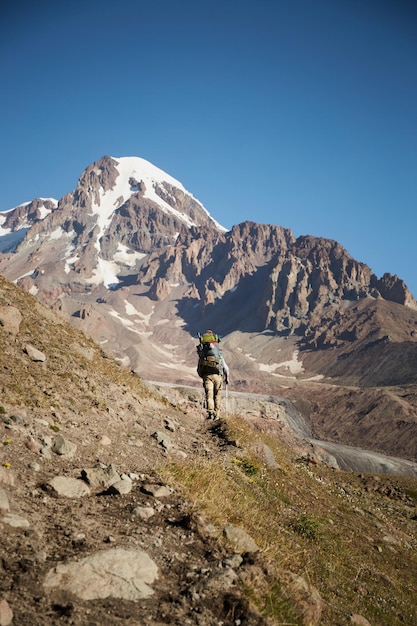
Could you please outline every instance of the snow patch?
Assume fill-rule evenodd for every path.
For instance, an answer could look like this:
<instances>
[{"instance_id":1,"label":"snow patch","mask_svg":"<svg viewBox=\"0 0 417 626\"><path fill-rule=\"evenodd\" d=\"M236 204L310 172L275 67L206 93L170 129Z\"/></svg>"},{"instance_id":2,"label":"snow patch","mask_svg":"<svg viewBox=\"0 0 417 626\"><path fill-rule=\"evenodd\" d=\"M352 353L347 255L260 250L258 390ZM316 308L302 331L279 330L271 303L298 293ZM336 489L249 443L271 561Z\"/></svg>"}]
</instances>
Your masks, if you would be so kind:
<instances>
[{"instance_id":1,"label":"snow patch","mask_svg":"<svg viewBox=\"0 0 417 626\"><path fill-rule=\"evenodd\" d=\"M41 221L43 219L52 212L51 209L48 209L44 206L40 207L39 208L40 213L40 217Z\"/></svg>"},{"instance_id":2,"label":"snow patch","mask_svg":"<svg viewBox=\"0 0 417 626\"><path fill-rule=\"evenodd\" d=\"M120 243L119 242L118 248L113 258L115 262L131 267L135 266L137 260L140 260L147 256L146 254L135 251Z\"/></svg>"},{"instance_id":3,"label":"snow patch","mask_svg":"<svg viewBox=\"0 0 417 626\"><path fill-rule=\"evenodd\" d=\"M148 337L152 336L153 332L151 331L147 331L142 328L137 328L138 324L143 326L146 328L149 324L150 318L153 313L153 308L151 312L147 315L135 310L134 315L140 318L134 321L127 319L120 315L117 311L113 310L108 313L117 319L129 330L141 336ZM129 311L131 306L126 300L125 302L125 306L128 305ZM128 315L132 314L127 312Z\"/></svg>"},{"instance_id":4,"label":"snow patch","mask_svg":"<svg viewBox=\"0 0 417 626\"><path fill-rule=\"evenodd\" d=\"M130 178L135 178L139 182L143 182L146 188L143 196L155 202L166 212L175 215L189 226L196 225L189 216L176 210L161 198L156 192L157 188L162 188L164 195L168 195L168 190L165 189L164 182L179 189L194 199L200 206L207 216L213 219L205 207L176 179L151 163L140 157L113 157L119 166L118 169L120 175L116 182L116 186L119 190L117 196L129 197L137 190L132 190L128 182ZM218 228L224 232L228 230L213 220ZM119 192L124 188L124 193Z\"/></svg>"},{"instance_id":5,"label":"snow patch","mask_svg":"<svg viewBox=\"0 0 417 626\"><path fill-rule=\"evenodd\" d=\"M153 348L165 357L171 359L173 358L173 355L168 352L165 350L164 350L159 346L155 344L153 347ZM177 365L178 364L178 360L176 360Z\"/></svg>"},{"instance_id":6,"label":"snow patch","mask_svg":"<svg viewBox=\"0 0 417 626\"><path fill-rule=\"evenodd\" d=\"M140 313L139 312L133 305L126 300L124 300L125 308L127 316L128 315L135 315L139 316Z\"/></svg>"},{"instance_id":7,"label":"snow patch","mask_svg":"<svg viewBox=\"0 0 417 626\"><path fill-rule=\"evenodd\" d=\"M144 331L129 329L142 337L148 338L152 336L154 332L150 331Z\"/></svg>"},{"instance_id":8,"label":"snow patch","mask_svg":"<svg viewBox=\"0 0 417 626\"><path fill-rule=\"evenodd\" d=\"M171 322L171 320L166 318L160 320L155 324L156 326L160 325L164 325Z\"/></svg>"},{"instance_id":9,"label":"snow patch","mask_svg":"<svg viewBox=\"0 0 417 626\"><path fill-rule=\"evenodd\" d=\"M138 323L143 323L141 324L149 325L151 318L154 312L154 305L152 308L151 313L145 314L135 308L128 300L124 300L125 308L127 315L133 316L133 315L139 318Z\"/></svg>"},{"instance_id":10,"label":"snow patch","mask_svg":"<svg viewBox=\"0 0 417 626\"><path fill-rule=\"evenodd\" d=\"M117 312L117 311L113 310L108 313L119 321L120 321L122 325L129 328L132 326L134 326L134 322L123 317Z\"/></svg>"},{"instance_id":11,"label":"snow patch","mask_svg":"<svg viewBox=\"0 0 417 626\"><path fill-rule=\"evenodd\" d=\"M52 231L49 235L49 239L52 240L56 240L61 239L62 236L66 234L61 227L58 227L56 230Z\"/></svg>"},{"instance_id":12,"label":"snow patch","mask_svg":"<svg viewBox=\"0 0 417 626\"><path fill-rule=\"evenodd\" d=\"M73 265L79 260L79 256L77 255L74 256L69 258L65 258L65 265L64 270L66 274L70 273L71 269L71 265Z\"/></svg>"},{"instance_id":13,"label":"snow patch","mask_svg":"<svg viewBox=\"0 0 417 626\"><path fill-rule=\"evenodd\" d=\"M22 279L29 276L29 277L34 273L35 269L32 269L30 270L24 274L15 279L13 282L16 283ZM42 271L41 273L43 274L44 272Z\"/></svg>"},{"instance_id":14,"label":"snow patch","mask_svg":"<svg viewBox=\"0 0 417 626\"><path fill-rule=\"evenodd\" d=\"M298 360L298 355L299 351L295 350L292 356L293 356L292 360L284 361L280 363L276 363L268 365L260 363L259 368L260 371L265 371L270 373L275 374L275 370L279 368L284 368L290 371L291 374L298 374L303 372L304 370L302 362Z\"/></svg>"},{"instance_id":15,"label":"snow patch","mask_svg":"<svg viewBox=\"0 0 417 626\"><path fill-rule=\"evenodd\" d=\"M145 325L149 325L150 321L151 318L154 312L154 307L153 305L152 310L149 314L145 314L139 311L137 313L138 316Z\"/></svg>"},{"instance_id":16,"label":"snow patch","mask_svg":"<svg viewBox=\"0 0 417 626\"><path fill-rule=\"evenodd\" d=\"M120 282L116 274L117 270L117 266L114 262L105 260L98 256L98 265L94 268L92 277L86 279L86 283L91 284L98 284L102 283L108 288Z\"/></svg>"}]
</instances>

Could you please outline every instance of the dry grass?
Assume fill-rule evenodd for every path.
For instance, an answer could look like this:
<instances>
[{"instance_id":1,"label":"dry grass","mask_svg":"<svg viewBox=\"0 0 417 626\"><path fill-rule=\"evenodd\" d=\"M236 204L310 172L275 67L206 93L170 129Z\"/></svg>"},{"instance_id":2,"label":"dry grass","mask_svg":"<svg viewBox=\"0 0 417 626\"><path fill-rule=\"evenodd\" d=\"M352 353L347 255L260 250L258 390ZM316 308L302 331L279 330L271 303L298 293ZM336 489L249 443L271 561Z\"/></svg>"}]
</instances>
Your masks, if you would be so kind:
<instances>
[{"instance_id":1,"label":"dry grass","mask_svg":"<svg viewBox=\"0 0 417 626\"><path fill-rule=\"evenodd\" d=\"M55 398L59 404L58 409L87 414L91 409L106 410L106 404L103 398L102 383L103 378L107 380L110 392L113 385L127 388L139 397L145 397L151 395L138 377L130 374L118 365L114 358L105 354L92 339L52 314L50 310L38 302L34 297L15 287L0 276L0 304L11 303L23 314L19 332L16 338L0 331L0 347L3 365L0 385L1 403L6 406L14 407L19 406L41 410L51 405ZM36 363L36 367L25 353L25 344L30 344L45 354L48 364ZM62 407L63 397L66 404Z\"/></svg>"},{"instance_id":2,"label":"dry grass","mask_svg":"<svg viewBox=\"0 0 417 626\"><path fill-rule=\"evenodd\" d=\"M276 623L300 623L295 606L290 609L280 583L289 571L299 575L319 590L324 601L322 625L346 624L351 613L362 614L374 625L392 626L417 623L417 612L414 598L417 590L416 525L411 513L417 502L412 479L381 478L380 486L395 483L395 497L383 495L383 490L369 493L364 487L365 477L334 471L328 468L308 465L293 458L291 451L271 437L260 435L241 419L235 417L230 420L231 439L237 439L241 447L237 456L224 455L221 459L194 460L164 468L165 476L184 491L198 509L203 509L217 527L221 528L227 523L243 527L257 542L265 558L272 566L275 576L264 582L261 597L258 590L247 587L247 593L267 615L273 616ZM268 470L252 451L255 439L262 439L273 451L281 469Z\"/></svg>"}]
</instances>

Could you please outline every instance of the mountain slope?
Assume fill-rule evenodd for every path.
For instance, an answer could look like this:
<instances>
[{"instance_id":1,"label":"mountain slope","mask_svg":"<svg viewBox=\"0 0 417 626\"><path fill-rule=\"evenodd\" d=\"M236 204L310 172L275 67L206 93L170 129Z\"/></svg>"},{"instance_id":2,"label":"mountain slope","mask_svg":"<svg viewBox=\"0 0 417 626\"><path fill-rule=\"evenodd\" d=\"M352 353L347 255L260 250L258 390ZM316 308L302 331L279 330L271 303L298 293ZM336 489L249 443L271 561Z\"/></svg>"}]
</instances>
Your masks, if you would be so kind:
<instances>
[{"instance_id":1,"label":"mountain slope","mask_svg":"<svg viewBox=\"0 0 417 626\"><path fill-rule=\"evenodd\" d=\"M37 626L74 623L84 626L102 623L157 626L165 623L236 626L236 621L253 626L288 623L309 626L337 626L349 623L396 625L415 622L416 530L417 479L339 472L298 453L300 443L265 402L248 400L238 413L209 427L199 406L200 390L165 388L163 396L105 355L92 340L70 326L28 294L0 277L1 458L0 463L0 616L3 623ZM137 593L144 584L129 567L130 558L145 559L149 568L146 596L138 599L127 584L131 576ZM101 562L98 588L92 564ZM112 558L113 575L108 576L108 560ZM114 475L118 482L104 482ZM158 576L150 576L154 565ZM282 404L278 416L286 412Z\"/></svg>"}]
</instances>

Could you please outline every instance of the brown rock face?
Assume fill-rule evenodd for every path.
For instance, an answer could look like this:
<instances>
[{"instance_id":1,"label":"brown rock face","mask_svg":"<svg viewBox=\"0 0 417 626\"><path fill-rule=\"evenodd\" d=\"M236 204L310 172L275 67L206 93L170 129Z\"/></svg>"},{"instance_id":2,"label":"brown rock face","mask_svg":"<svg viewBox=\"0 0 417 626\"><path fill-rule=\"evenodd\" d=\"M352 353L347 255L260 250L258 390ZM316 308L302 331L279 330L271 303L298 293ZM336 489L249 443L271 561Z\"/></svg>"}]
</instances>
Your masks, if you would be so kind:
<instances>
[{"instance_id":1,"label":"brown rock face","mask_svg":"<svg viewBox=\"0 0 417 626\"><path fill-rule=\"evenodd\" d=\"M319 320L330 308L335 314L343 301L354 301L369 296L378 297L378 290L371 285L372 272L367 266L352 259L343 247L335 241L310 237L299 237L284 256L278 256L274 264L266 287L263 305L264 326L278 332L305 333L306 320L309 320L309 325L315 327Z\"/></svg>"},{"instance_id":2,"label":"brown rock face","mask_svg":"<svg viewBox=\"0 0 417 626\"><path fill-rule=\"evenodd\" d=\"M394 276L386 275L379 281L367 265L355 261L338 242L308 236L295 239L289 229L246 222L232 228L230 232L223 234L211 229L194 229L178 237L175 245L153 252L143 264L137 280L150 285L151 294L160 291L162 279L178 284L194 284L197 288L202 312L210 306L222 306L221 301L226 294L230 295L229 308L241 307L241 299L246 299L246 306L256 320L255 326L258 331L270 330L280 334L308 335L316 346L330 345L332 333L326 338L332 322L340 317L347 306L366 298L384 298L415 309L417 305L403 281ZM257 299L253 299L255 282ZM239 288L241 294L231 296Z\"/></svg>"},{"instance_id":3,"label":"brown rock face","mask_svg":"<svg viewBox=\"0 0 417 626\"><path fill-rule=\"evenodd\" d=\"M160 278L153 282L151 288L149 292L149 296L154 300L161 301L167 298L171 291L169 284L164 278Z\"/></svg>"},{"instance_id":4,"label":"brown rock face","mask_svg":"<svg viewBox=\"0 0 417 626\"><path fill-rule=\"evenodd\" d=\"M417 309L417 305L416 301L410 292L403 280L399 279L396 275L392 275L388 273L385 273L382 278L378 280L375 276L373 277L376 287L383 298L390 301L405 305L416 310Z\"/></svg>"}]
</instances>

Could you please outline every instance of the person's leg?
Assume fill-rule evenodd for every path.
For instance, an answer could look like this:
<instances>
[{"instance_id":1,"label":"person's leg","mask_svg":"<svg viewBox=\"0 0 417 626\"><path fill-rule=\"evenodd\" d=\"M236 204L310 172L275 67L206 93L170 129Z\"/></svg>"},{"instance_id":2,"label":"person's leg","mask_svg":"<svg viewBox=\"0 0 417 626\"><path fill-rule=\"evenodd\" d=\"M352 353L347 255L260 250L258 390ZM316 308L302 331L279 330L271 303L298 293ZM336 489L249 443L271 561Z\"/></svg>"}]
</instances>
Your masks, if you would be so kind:
<instances>
[{"instance_id":1,"label":"person's leg","mask_svg":"<svg viewBox=\"0 0 417 626\"><path fill-rule=\"evenodd\" d=\"M218 418L219 415L221 402L222 376L218 375L217 375L215 376L214 385L214 408L215 414Z\"/></svg>"},{"instance_id":2,"label":"person's leg","mask_svg":"<svg viewBox=\"0 0 417 626\"><path fill-rule=\"evenodd\" d=\"M206 408L209 414L214 413L214 386L213 381L210 377L206 376L203 380L204 387L206 396Z\"/></svg>"}]
</instances>

